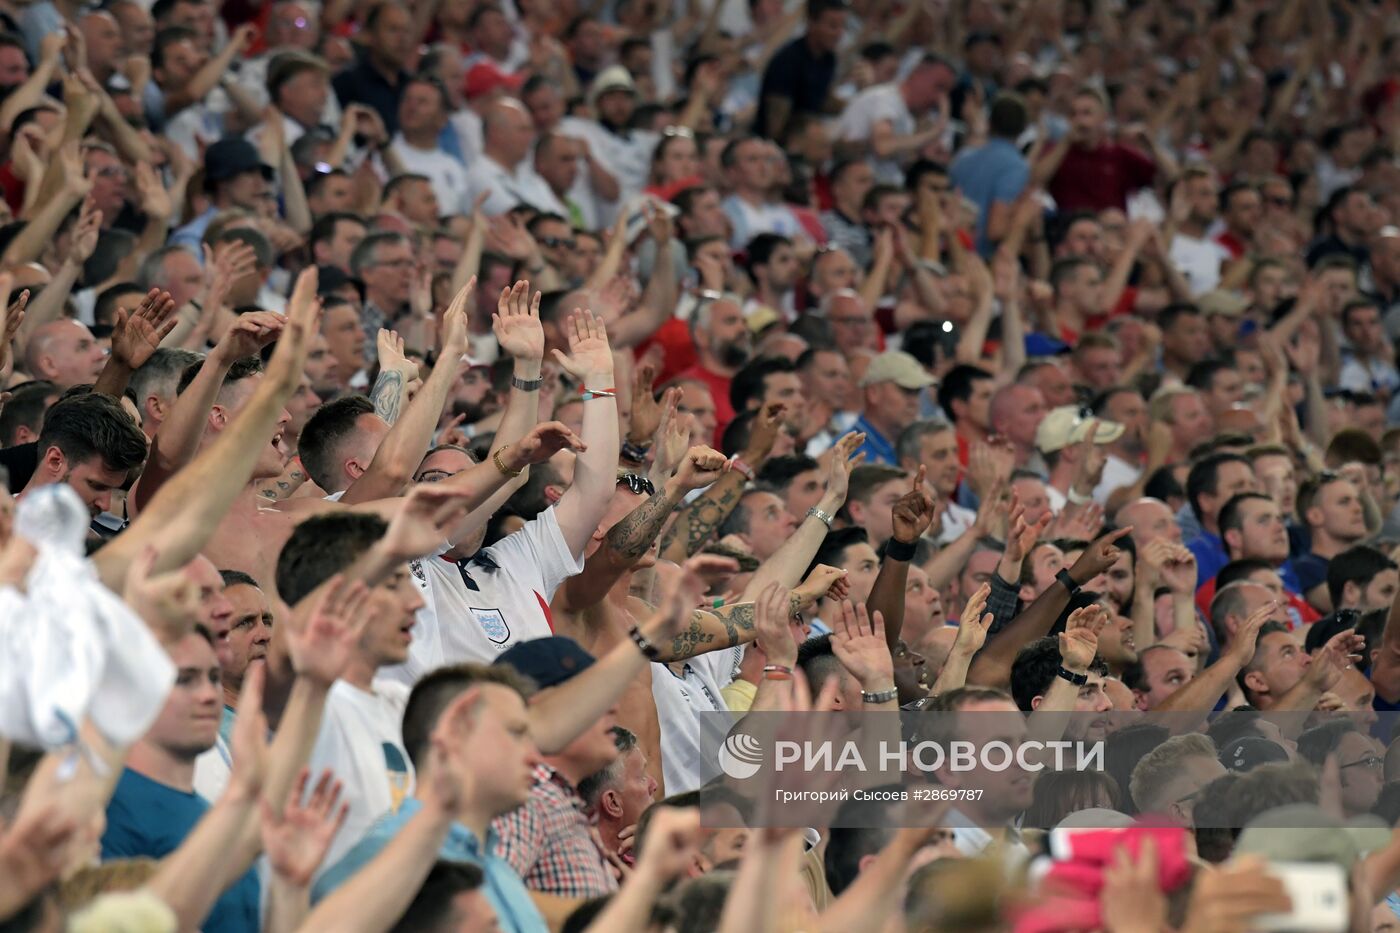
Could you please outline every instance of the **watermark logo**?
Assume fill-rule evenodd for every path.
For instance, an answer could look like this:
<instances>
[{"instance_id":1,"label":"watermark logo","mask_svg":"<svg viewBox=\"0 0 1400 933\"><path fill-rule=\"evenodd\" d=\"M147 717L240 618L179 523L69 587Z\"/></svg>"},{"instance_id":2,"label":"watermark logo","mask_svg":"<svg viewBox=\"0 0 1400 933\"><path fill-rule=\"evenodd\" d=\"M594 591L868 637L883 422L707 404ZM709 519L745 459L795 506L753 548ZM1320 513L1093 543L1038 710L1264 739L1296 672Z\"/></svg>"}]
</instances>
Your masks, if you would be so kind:
<instances>
[{"instance_id":1,"label":"watermark logo","mask_svg":"<svg viewBox=\"0 0 1400 933\"><path fill-rule=\"evenodd\" d=\"M743 780L753 777L759 770L763 761L762 746L758 739L746 733L734 732L725 738L718 751L718 763L724 774L735 780Z\"/></svg>"}]
</instances>

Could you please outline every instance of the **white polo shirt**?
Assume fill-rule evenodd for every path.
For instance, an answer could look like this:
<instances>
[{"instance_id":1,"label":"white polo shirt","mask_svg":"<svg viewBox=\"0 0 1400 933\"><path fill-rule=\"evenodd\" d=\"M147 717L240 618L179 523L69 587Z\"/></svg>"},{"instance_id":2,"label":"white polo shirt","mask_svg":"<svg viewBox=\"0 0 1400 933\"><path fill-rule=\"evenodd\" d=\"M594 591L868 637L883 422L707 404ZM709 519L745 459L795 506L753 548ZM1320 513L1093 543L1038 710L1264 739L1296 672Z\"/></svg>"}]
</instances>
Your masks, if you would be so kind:
<instances>
[{"instance_id":1,"label":"white polo shirt","mask_svg":"<svg viewBox=\"0 0 1400 933\"><path fill-rule=\"evenodd\" d=\"M706 725L727 721L717 717L696 717L697 712L728 712L720 691L731 682L743 657L743 645L705 653L683 662L681 675L675 674L669 665L657 662L652 663L652 692L658 715L665 792L668 796L697 789L720 773L714 751L725 736L722 731L705 739Z\"/></svg>"},{"instance_id":2,"label":"white polo shirt","mask_svg":"<svg viewBox=\"0 0 1400 933\"><path fill-rule=\"evenodd\" d=\"M410 563L411 575L424 597L425 607L419 612L407 663L382 671L383 676L410 685L437 667L470 661L488 663L516 643L555 634L548 605L560 583L584 569L581 557L570 553L552 506L513 534L461 563L437 556Z\"/></svg>"},{"instance_id":3,"label":"white polo shirt","mask_svg":"<svg viewBox=\"0 0 1400 933\"><path fill-rule=\"evenodd\" d=\"M451 207L456 213L471 214L477 195L483 192L490 192L482 211L489 216L503 215L522 202L539 210L567 216L568 212L543 179L533 169L528 158L517 165L514 171L510 171L483 153L468 170L465 177L465 188L460 193L460 203ZM449 210L444 204L442 210Z\"/></svg>"}]
</instances>

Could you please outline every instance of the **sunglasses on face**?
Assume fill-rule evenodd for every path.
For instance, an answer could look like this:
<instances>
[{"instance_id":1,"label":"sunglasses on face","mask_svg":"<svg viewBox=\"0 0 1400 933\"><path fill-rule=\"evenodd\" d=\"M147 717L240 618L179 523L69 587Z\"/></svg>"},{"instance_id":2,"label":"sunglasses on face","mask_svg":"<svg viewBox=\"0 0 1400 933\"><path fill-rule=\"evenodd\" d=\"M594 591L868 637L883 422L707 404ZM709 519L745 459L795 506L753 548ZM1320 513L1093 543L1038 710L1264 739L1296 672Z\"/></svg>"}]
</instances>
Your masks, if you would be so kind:
<instances>
[{"instance_id":1,"label":"sunglasses on face","mask_svg":"<svg viewBox=\"0 0 1400 933\"><path fill-rule=\"evenodd\" d=\"M577 240L573 238L564 238L548 236L539 237L538 241L541 246L552 249L562 247L574 250L577 246Z\"/></svg>"}]
</instances>

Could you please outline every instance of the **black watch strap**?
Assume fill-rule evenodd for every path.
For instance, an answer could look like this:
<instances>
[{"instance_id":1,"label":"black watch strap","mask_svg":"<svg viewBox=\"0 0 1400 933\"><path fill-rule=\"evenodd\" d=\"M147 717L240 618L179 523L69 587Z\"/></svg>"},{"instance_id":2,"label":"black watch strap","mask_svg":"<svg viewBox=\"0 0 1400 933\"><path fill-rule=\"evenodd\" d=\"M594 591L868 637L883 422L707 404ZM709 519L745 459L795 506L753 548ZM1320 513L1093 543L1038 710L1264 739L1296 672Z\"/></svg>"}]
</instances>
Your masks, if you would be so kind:
<instances>
[{"instance_id":1,"label":"black watch strap","mask_svg":"<svg viewBox=\"0 0 1400 933\"><path fill-rule=\"evenodd\" d=\"M1083 686L1087 684L1088 680L1087 674L1075 674L1064 667L1060 666L1057 672L1057 676L1067 681L1076 686Z\"/></svg>"},{"instance_id":2,"label":"black watch strap","mask_svg":"<svg viewBox=\"0 0 1400 933\"><path fill-rule=\"evenodd\" d=\"M1065 586L1071 596L1077 595L1081 588L1074 580L1067 569L1061 569L1056 575L1056 579Z\"/></svg>"}]
</instances>

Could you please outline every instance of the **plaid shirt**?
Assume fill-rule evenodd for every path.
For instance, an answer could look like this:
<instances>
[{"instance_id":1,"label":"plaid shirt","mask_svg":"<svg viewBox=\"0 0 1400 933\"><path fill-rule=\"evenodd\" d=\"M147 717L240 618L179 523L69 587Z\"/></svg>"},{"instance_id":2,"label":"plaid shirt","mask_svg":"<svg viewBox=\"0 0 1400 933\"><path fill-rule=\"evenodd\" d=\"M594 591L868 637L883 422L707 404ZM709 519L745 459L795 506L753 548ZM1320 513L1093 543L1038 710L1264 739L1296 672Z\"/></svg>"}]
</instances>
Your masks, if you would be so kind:
<instances>
[{"instance_id":1,"label":"plaid shirt","mask_svg":"<svg viewBox=\"0 0 1400 933\"><path fill-rule=\"evenodd\" d=\"M531 890L562 897L594 897L617 891L618 885L605 857L583 800L565 778L548 765L540 764L535 768L533 785L527 802L514 812L496 819L492 825L499 837L499 855L508 861Z\"/></svg>"}]
</instances>

